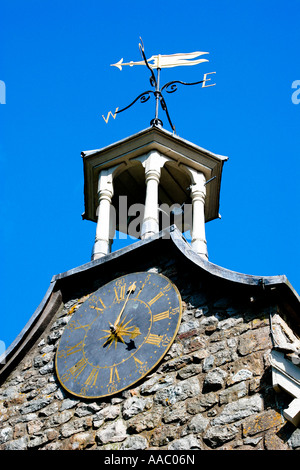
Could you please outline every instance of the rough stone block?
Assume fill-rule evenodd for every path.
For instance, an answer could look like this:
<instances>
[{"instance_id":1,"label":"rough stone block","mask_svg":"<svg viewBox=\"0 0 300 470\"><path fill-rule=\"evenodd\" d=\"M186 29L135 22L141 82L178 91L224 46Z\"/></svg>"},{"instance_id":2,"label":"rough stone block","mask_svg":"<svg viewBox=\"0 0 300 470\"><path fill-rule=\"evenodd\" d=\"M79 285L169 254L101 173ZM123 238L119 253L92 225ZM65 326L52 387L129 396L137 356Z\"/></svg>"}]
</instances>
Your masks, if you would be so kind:
<instances>
[{"instance_id":1,"label":"rough stone block","mask_svg":"<svg viewBox=\"0 0 300 470\"><path fill-rule=\"evenodd\" d=\"M190 436L183 437L179 439L174 440L171 444L168 445L168 450L190 450L194 449L197 450L201 450L201 446L197 438L194 436L188 435Z\"/></svg>"},{"instance_id":2,"label":"rough stone block","mask_svg":"<svg viewBox=\"0 0 300 470\"><path fill-rule=\"evenodd\" d=\"M226 371L223 370L219 368L217 368L208 372L204 380L203 391L205 392L217 390L223 387L224 386L227 375Z\"/></svg>"},{"instance_id":3,"label":"rough stone block","mask_svg":"<svg viewBox=\"0 0 300 470\"><path fill-rule=\"evenodd\" d=\"M116 442L121 442L125 440L127 436L126 430L126 426L122 420L118 420L116 421L108 424L104 427L97 431L96 436L96 441L101 444L106 444L111 442L115 443Z\"/></svg>"},{"instance_id":4,"label":"rough stone block","mask_svg":"<svg viewBox=\"0 0 300 470\"><path fill-rule=\"evenodd\" d=\"M243 432L244 437L248 436L252 436L259 433L263 432L273 427L282 426L284 422L284 420L280 414L274 410L268 410L256 416L252 416L246 419L242 426Z\"/></svg>"},{"instance_id":5,"label":"rough stone block","mask_svg":"<svg viewBox=\"0 0 300 470\"><path fill-rule=\"evenodd\" d=\"M227 404L219 415L215 418L213 420L211 424L215 426L216 425L222 425L235 422L243 419L253 414L256 414L262 411L263 407L263 402L262 398L258 395L253 396L248 398L242 398L234 402Z\"/></svg>"},{"instance_id":6,"label":"rough stone block","mask_svg":"<svg viewBox=\"0 0 300 470\"><path fill-rule=\"evenodd\" d=\"M235 401L246 396L247 394L248 388L245 383L246 382L243 382L236 384L220 392L219 397L219 401L220 405L227 404L231 402Z\"/></svg>"},{"instance_id":7,"label":"rough stone block","mask_svg":"<svg viewBox=\"0 0 300 470\"><path fill-rule=\"evenodd\" d=\"M218 447L231 440L235 438L239 431L237 427L233 426L211 426L205 433L203 437L204 442L209 446L213 448Z\"/></svg>"},{"instance_id":8,"label":"rough stone block","mask_svg":"<svg viewBox=\"0 0 300 470\"><path fill-rule=\"evenodd\" d=\"M239 339L238 351L240 355L244 356L258 350L262 350L264 349L271 348L272 346L269 327L263 327L255 330L251 330L241 335Z\"/></svg>"}]
</instances>

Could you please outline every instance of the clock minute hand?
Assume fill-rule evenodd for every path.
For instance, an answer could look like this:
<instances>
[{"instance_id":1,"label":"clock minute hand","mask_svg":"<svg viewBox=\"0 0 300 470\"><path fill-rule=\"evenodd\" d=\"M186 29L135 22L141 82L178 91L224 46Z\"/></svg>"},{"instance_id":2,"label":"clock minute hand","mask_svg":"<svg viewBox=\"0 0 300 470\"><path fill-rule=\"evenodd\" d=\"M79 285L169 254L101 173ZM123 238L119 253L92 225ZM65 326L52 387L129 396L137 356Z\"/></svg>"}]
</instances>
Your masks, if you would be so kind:
<instances>
[{"instance_id":1,"label":"clock minute hand","mask_svg":"<svg viewBox=\"0 0 300 470\"><path fill-rule=\"evenodd\" d=\"M131 293L135 291L136 287L136 282L134 282L134 283L130 285L127 292L128 292L128 294L124 304L113 326L111 326L112 331L116 332L116 328L119 323L124 310L128 300Z\"/></svg>"}]
</instances>

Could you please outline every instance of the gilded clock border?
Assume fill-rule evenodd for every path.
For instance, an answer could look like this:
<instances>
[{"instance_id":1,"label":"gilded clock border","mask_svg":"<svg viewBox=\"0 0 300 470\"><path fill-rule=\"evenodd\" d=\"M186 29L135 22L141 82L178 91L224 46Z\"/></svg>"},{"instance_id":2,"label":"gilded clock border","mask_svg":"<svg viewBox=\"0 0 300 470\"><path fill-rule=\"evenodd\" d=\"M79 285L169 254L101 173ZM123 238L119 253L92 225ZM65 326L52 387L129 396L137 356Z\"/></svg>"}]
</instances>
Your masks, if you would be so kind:
<instances>
[{"instance_id":1,"label":"gilded clock border","mask_svg":"<svg viewBox=\"0 0 300 470\"><path fill-rule=\"evenodd\" d=\"M153 371L167 353L173 343L178 332L179 327L181 323L182 315L182 301L180 293L176 285L166 276L160 273L155 273L144 271L134 272L125 274L109 281L105 284L96 290L103 289L110 284L117 281L130 275L138 274L147 274L151 275L158 276L165 279L171 285L175 292L177 296L179 303L179 311L177 323L174 333L167 346L163 351L159 358L152 366L147 372L142 375L136 380L130 383L121 389L118 389L117 391L99 395L99 396L96 395L92 396L76 393L68 389L68 388L62 381L58 372L57 363L57 353L59 349L60 341L57 347L55 358L55 369L57 378L62 387L69 393L74 396L81 398L88 399L100 399L112 396L117 394L133 386ZM132 359L131 355L128 359ZM88 302L89 298L88 299L84 302ZM95 291L94 293L90 295L95 295Z\"/></svg>"}]
</instances>

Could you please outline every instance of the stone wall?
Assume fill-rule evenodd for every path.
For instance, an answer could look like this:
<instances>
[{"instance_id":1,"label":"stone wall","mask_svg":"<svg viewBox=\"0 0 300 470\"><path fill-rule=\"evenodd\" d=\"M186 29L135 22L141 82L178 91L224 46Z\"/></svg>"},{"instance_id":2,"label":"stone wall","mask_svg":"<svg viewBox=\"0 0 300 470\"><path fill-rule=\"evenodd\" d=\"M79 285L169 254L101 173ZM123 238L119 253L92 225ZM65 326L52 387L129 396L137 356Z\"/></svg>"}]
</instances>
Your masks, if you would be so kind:
<instances>
[{"instance_id":1,"label":"stone wall","mask_svg":"<svg viewBox=\"0 0 300 470\"><path fill-rule=\"evenodd\" d=\"M272 386L269 359L272 342L270 333L269 314L277 312L277 306L265 307L249 302L244 294L232 296L232 292L227 290L228 298L220 290L218 295L209 290L204 280L180 276L172 268L171 273L164 269L164 274L173 278L182 293L183 305L183 318L176 340L163 360L155 371L134 388L106 400L84 401L67 394L60 386L56 378L54 362L57 344L65 326L75 310L87 297L69 299L59 310L51 323L28 354L0 387L0 450L23 449L58 449L159 450L262 449L300 449L300 430L284 420L282 410L288 405L290 398L284 394L275 393Z\"/></svg>"}]
</instances>

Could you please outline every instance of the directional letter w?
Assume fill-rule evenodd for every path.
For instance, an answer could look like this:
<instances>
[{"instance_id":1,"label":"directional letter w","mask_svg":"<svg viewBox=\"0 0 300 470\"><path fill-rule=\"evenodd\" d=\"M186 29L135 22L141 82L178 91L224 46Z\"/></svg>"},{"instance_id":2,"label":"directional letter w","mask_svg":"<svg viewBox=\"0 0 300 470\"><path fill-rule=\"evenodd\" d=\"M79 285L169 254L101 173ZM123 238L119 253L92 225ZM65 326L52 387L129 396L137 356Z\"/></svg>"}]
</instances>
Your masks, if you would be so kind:
<instances>
[{"instance_id":1,"label":"directional letter w","mask_svg":"<svg viewBox=\"0 0 300 470\"><path fill-rule=\"evenodd\" d=\"M117 112L119 108L117 107L115 111L115 114L113 114L110 110L108 113L106 119L103 114L102 116L103 118L106 123L108 123L108 121L111 114L112 116L115 120Z\"/></svg>"}]
</instances>

